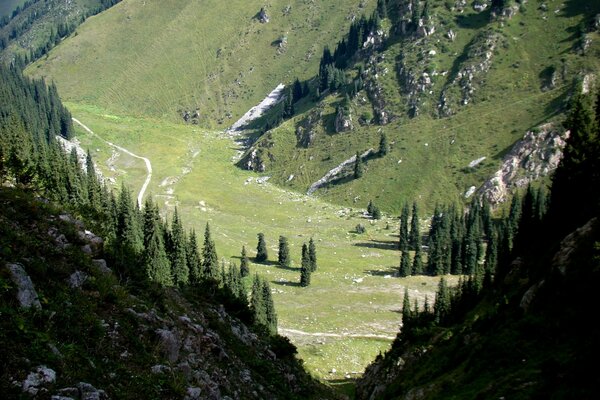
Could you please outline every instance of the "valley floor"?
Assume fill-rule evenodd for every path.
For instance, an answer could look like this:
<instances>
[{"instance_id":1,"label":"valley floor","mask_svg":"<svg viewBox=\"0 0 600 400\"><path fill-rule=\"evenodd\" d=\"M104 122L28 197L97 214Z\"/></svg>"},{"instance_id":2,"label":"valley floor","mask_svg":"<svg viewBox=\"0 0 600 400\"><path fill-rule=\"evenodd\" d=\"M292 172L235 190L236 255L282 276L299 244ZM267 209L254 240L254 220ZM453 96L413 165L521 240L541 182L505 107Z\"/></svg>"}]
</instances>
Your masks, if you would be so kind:
<instances>
[{"instance_id":1,"label":"valley floor","mask_svg":"<svg viewBox=\"0 0 600 400\"><path fill-rule=\"evenodd\" d=\"M423 300L427 294L431 300L437 287L437 279L426 277L396 278L395 273L400 260L397 248L397 219L392 217L372 221L363 215L365 204L358 203L352 208L333 205L312 197L284 190L269 183L267 177L238 169L231 163L238 150L235 143L227 134L202 130L192 126L171 124L155 120L113 115L93 106L71 103L69 107L74 117L89 129L77 128L77 135L83 147L89 149L107 180L117 186L124 180L135 193L150 195L160 204L163 216L170 218L176 206L187 223L201 235L206 223L210 223L219 257L228 262L239 263L241 248L245 246L252 261L259 231L265 234L269 253L269 263L251 265L251 274L258 273L270 280L278 313L280 332L288 336L296 344L308 370L317 377L331 381L357 376L376 355L389 347L399 328L401 303L404 288L408 287L412 298ZM301 244L312 238L316 242L319 269L313 274L308 289L298 286ZM279 268L276 263L278 238L281 234L288 238L293 264L289 269ZM368 228L365 234L355 234L355 228L360 222Z\"/></svg>"}]
</instances>

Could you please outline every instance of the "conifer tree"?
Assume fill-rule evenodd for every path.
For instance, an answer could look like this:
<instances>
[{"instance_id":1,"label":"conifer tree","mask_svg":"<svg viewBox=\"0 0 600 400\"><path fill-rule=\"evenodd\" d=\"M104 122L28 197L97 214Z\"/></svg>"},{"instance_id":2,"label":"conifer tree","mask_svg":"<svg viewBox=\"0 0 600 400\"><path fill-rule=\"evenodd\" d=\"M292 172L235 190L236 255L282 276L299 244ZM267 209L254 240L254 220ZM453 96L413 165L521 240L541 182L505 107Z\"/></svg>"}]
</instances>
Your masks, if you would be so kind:
<instances>
[{"instance_id":1,"label":"conifer tree","mask_svg":"<svg viewBox=\"0 0 600 400\"><path fill-rule=\"evenodd\" d=\"M267 248L263 233L259 233L258 235L257 254L255 260L259 263L267 261L268 257Z\"/></svg>"},{"instance_id":2,"label":"conifer tree","mask_svg":"<svg viewBox=\"0 0 600 400\"><path fill-rule=\"evenodd\" d=\"M408 332L412 326L411 325L413 315L411 311L410 299L409 298L408 288L405 287L403 298L402 307L402 332Z\"/></svg>"},{"instance_id":3,"label":"conifer tree","mask_svg":"<svg viewBox=\"0 0 600 400\"><path fill-rule=\"evenodd\" d=\"M262 288L263 296L263 302L265 309L266 325L272 335L277 334L277 317L270 287L267 281L263 280Z\"/></svg>"},{"instance_id":4,"label":"conifer tree","mask_svg":"<svg viewBox=\"0 0 600 400\"><path fill-rule=\"evenodd\" d=\"M202 279L202 273L201 258L198 249L197 239L196 235L195 230L191 229L189 236L186 251L186 256L187 264L189 272L190 282L194 284L199 283Z\"/></svg>"},{"instance_id":5,"label":"conifer tree","mask_svg":"<svg viewBox=\"0 0 600 400\"><path fill-rule=\"evenodd\" d=\"M115 253L117 264L121 267L133 272L138 264L138 257L143 249L143 242L142 231L136 213L136 209L133 204L130 191L124 184L122 184L117 205L116 232L116 237L120 239L115 242Z\"/></svg>"},{"instance_id":6,"label":"conifer tree","mask_svg":"<svg viewBox=\"0 0 600 400\"><path fill-rule=\"evenodd\" d=\"M251 308L254 314L255 318L255 322L258 324L266 325L266 307L264 303L264 298L262 281L258 275L259 274L255 274L253 281L252 287L251 298Z\"/></svg>"},{"instance_id":7,"label":"conifer tree","mask_svg":"<svg viewBox=\"0 0 600 400\"><path fill-rule=\"evenodd\" d=\"M383 132L380 137L379 148L378 152L379 156L383 157L384 156L389 152L389 147L386 135Z\"/></svg>"},{"instance_id":8,"label":"conifer tree","mask_svg":"<svg viewBox=\"0 0 600 400\"><path fill-rule=\"evenodd\" d=\"M210 227L208 222L207 222L205 230L203 247L202 254L202 260L201 264L202 268L202 275L206 278L218 279L218 258L215 245L211 237Z\"/></svg>"},{"instance_id":9,"label":"conifer tree","mask_svg":"<svg viewBox=\"0 0 600 400\"><path fill-rule=\"evenodd\" d=\"M246 251L245 246L242 247L241 257L240 272L242 277L245 277L249 275L249 260Z\"/></svg>"},{"instance_id":10,"label":"conifer tree","mask_svg":"<svg viewBox=\"0 0 600 400\"><path fill-rule=\"evenodd\" d=\"M301 269L300 284L302 287L306 287L310 285L310 277L311 271L309 254L308 247L305 242L302 247Z\"/></svg>"},{"instance_id":11,"label":"conifer tree","mask_svg":"<svg viewBox=\"0 0 600 400\"><path fill-rule=\"evenodd\" d=\"M418 248L415 252L413 260L412 269L411 275L422 275L423 273L423 266L422 253L420 248Z\"/></svg>"},{"instance_id":12,"label":"conifer tree","mask_svg":"<svg viewBox=\"0 0 600 400\"><path fill-rule=\"evenodd\" d=\"M441 323L444 319L450 312L450 293L446 282L444 277L441 277L438 285L438 289L436 294L436 298L434 306L434 319L437 324Z\"/></svg>"},{"instance_id":13,"label":"conifer tree","mask_svg":"<svg viewBox=\"0 0 600 400\"><path fill-rule=\"evenodd\" d=\"M315 246L313 238L311 237L309 241L308 248L308 257L310 265L310 271L312 272L316 271L317 267L317 263L316 246Z\"/></svg>"},{"instance_id":14,"label":"conifer tree","mask_svg":"<svg viewBox=\"0 0 600 400\"><path fill-rule=\"evenodd\" d=\"M401 261L399 271L399 276L402 277L406 277L411 275L412 269L410 262L410 259L408 250L403 250L401 253Z\"/></svg>"},{"instance_id":15,"label":"conifer tree","mask_svg":"<svg viewBox=\"0 0 600 400\"><path fill-rule=\"evenodd\" d=\"M189 283L189 271L187 262L186 249L187 245L183 227L179 218L177 209L176 207L172 219L171 230L172 246L171 260L171 264L173 279L176 285L183 286Z\"/></svg>"},{"instance_id":16,"label":"conifer tree","mask_svg":"<svg viewBox=\"0 0 600 400\"><path fill-rule=\"evenodd\" d=\"M409 241L409 245L415 250L419 250L421 246L421 240L419 220L418 209L417 203L413 201L412 210L412 216L410 226Z\"/></svg>"},{"instance_id":17,"label":"conifer tree","mask_svg":"<svg viewBox=\"0 0 600 400\"><path fill-rule=\"evenodd\" d=\"M289 268L291 265L291 261L289 251L289 247L288 242L286 237L280 235L279 239L278 260L279 266L283 268Z\"/></svg>"},{"instance_id":18,"label":"conifer tree","mask_svg":"<svg viewBox=\"0 0 600 400\"><path fill-rule=\"evenodd\" d=\"M400 228L399 235L400 237L399 242L399 246L401 251L405 251L409 249L409 234L408 230L409 218L409 209L408 204L405 203L402 210L400 220Z\"/></svg>"},{"instance_id":19,"label":"conifer tree","mask_svg":"<svg viewBox=\"0 0 600 400\"><path fill-rule=\"evenodd\" d=\"M353 175L355 179L359 179L363 174L363 169L362 160L359 152L357 152L355 156L354 171Z\"/></svg>"},{"instance_id":20,"label":"conifer tree","mask_svg":"<svg viewBox=\"0 0 600 400\"><path fill-rule=\"evenodd\" d=\"M173 285L171 273L170 263L164 248L163 240L163 236L159 226L159 220L158 209L153 205L150 195L146 200L144 211L144 249L142 253L142 261L144 270L147 278L151 281L162 285L169 286Z\"/></svg>"}]
</instances>

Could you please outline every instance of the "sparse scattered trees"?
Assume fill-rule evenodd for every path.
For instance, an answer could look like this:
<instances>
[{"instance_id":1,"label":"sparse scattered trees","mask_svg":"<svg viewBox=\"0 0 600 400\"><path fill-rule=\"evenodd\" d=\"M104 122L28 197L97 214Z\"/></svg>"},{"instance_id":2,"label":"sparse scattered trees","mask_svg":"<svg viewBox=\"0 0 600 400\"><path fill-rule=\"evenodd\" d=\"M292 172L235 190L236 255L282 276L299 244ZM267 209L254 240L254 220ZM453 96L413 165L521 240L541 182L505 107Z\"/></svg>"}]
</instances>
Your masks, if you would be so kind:
<instances>
[{"instance_id":1,"label":"sparse scattered trees","mask_svg":"<svg viewBox=\"0 0 600 400\"><path fill-rule=\"evenodd\" d=\"M263 233L259 233L258 236L257 250L256 259L255 257L256 262L261 263L267 261L268 257L267 247Z\"/></svg>"}]
</instances>

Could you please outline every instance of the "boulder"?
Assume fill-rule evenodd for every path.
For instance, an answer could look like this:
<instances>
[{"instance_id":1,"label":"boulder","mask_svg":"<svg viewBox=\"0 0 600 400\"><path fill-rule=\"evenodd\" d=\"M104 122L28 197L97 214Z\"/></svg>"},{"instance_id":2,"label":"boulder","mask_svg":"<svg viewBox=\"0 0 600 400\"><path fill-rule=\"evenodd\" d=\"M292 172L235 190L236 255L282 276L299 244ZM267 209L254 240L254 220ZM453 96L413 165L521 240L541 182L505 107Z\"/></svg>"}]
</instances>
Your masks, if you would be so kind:
<instances>
[{"instance_id":1,"label":"boulder","mask_svg":"<svg viewBox=\"0 0 600 400\"><path fill-rule=\"evenodd\" d=\"M169 362L173 363L177 361L179 357L179 353L181 345L180 341L175 333L167 329L158 329L156 332L159 337L159 345L164 357L166 357Z\"/></svg>"},{"instance_id":2,"label":"boulder","mask_svg":"<svg viewBox=\"0 0 600 400\"><path fill-rule=\"evenodd\" d=\"M90 276L86 273L82 271L76 271L72 274L71 274L68 280L68 283L71 288L81 288L85 282L86 282L89 277Z\"/></svg>"},{"instance_id":3,"label":"boulder","mask_svg":"<svg viewBox=\"0 0 600 400\"><path fill-rule=\"evenodd\" d=\"M258 19L260 23L267 23L271 20L270 19L264 8L265 7L261 8L258 14Z\"/></svg>"},{"instance_id":4,"label":"boulder","mask_svg":"<svg viewBox=\"0 0 600 400\"><path fill-rule=\"evenodd\" d=\"M30 308L41 309L41 304L38 298L38 296L32 281L21 264L15 263L8 263L6 266L10 272L11 279L17 287L17 299L21 307L26 308Z\"/></svg>"},{"instance_id":5,"label":"boulder","mask_svg":"<svg viewBox=\"0 0 600 400\"><path fill-rule=\"evenodd\" d=\"M37 395L43 387L56 381L56 372L48 367L42 365L37 367L36 370L29 373L26 379L22 384L22 388L23 392L33 396Z\"/></svg>"}]
</instances>

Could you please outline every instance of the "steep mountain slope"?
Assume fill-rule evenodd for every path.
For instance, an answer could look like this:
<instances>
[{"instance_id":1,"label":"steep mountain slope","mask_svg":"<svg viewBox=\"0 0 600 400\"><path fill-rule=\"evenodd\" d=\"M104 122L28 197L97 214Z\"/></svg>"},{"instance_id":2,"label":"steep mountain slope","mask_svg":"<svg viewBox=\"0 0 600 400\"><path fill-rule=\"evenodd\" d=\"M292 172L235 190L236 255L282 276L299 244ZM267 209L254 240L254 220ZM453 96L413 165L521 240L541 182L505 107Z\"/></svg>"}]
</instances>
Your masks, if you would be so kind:
<instances>
[{"instance_id":1,"label":"steep mountain slope","mask_svg":"<svg viewBox=\"0 0 600 400\"><path fill-rule=\"evenodd\" d=\"M249 327L249 311L231 301L230 295L211 285L183 290L170 290L140 282L125 282L102 258L102 239L89 232L87 227L59 208L28 193L2 187L0 191L0 289L0 343L3 349L0 359L0 390L5 398L17 398L22 394L48 399L52 394L85 399L85 393L94 392L97 398L185 398L189 399L254 398L332 398L331 394L309 377L294 357L295 349L286 340Z\"/></svg>"},{"instance_id":2,"label":"steep mountain slope","mask_svg":"<svg viewBox=\"0 0 600 400\"><path fill-rule=\"evenodd\" d=\"M350 59L350 68L345 69L346 83L330 95L319 97L313 106L314 97L296 103L297 114L278 127L267 132L248 153L242 164L271 175L276 182L304 192L333 169L356 153L378 148L381 134L385 134L390 148L385 158L374 155L365 158L366 172L362 179L353 179L350 169L315 192L329 199L350 204L357 198L364 202L373 197L384 209L398 211L403 203L415 199L431 209L436 202L461 201L471 186L477 187L497 170L505 153L529 131L538 132L538 126L559 116L576 81L588 82L599 72L599 39L597 17L600 7L597 2L573 1L519 2L506 1L503 10L491 10L490 2L419 2L402 0L387 2L387 16L369 37L360 51ZM429 8L414 23L416 5ZM340 129L341 121L346 121L350 129Z\"/></svg>"},{"instance_id":3,"label":"steep mountain slope","mask_svg":"<svg viewBox=\"0 0 600 400\"><path fill-rule=\"evenodd\" d=\"M182 116L186 111L204 126L227 127L265 96L281 82L289 82L294 76L309 77L318 65L318 57L324 45L339 38L349 25L351 17L366 11L358 5L375 3L355 0L317 2L311 1L251 1L181 0L169 1L148 0L144 1L125 1L89 21L45 59L29 68L31 75L46 77L57 82L66 100L96 104L118 114L151 115L174 121L183 121ZM262 6L270 20L262 24L258 17Z\"/></svg>"},{"instance_id":4,"label":"steep mountain slope","mask_svg":"<svg viewBox=\"0 0 600 400\"><path fill-rule=\"evenodd\" d=\"M552 399L595 398L600 388L592 372L600 351L597 339L599 328L588 319L599 305L594 286L600 274L600 225L599 220L600 192L589 189L600 184L600 95L596 94L592 105L589 98L575 97L569 117L564 123L571 131L565 150L565 156L554 176L548 213L542 217L534 213L531 195L524 197L521 218L512 250L498 257L499 263L493 275L484 280L481 289L474 289L469 283L449 298L440 285L432 313L428 310L412 312L403 305L403 326L391 350L372 364L358 384L357 397L361 399L444 399L481 398Z\"/></svg>"},{"instance_id":5,"label":"steep mountain slope","mask_svg":"<svg viewBox=\"0 0 600 400\"><path fill-rule=\"evenodd\" d=\"M75 28L91 15L97 14L119 2L121 0L73 0L69 1L51 0L30 0L26 1L6 1L2 3L0 11L6 12L6 16L0 13L0 61L6 64L15 64L24 65L44 55L64 38L73 32Z\"/></svg>"}]
</instances>

